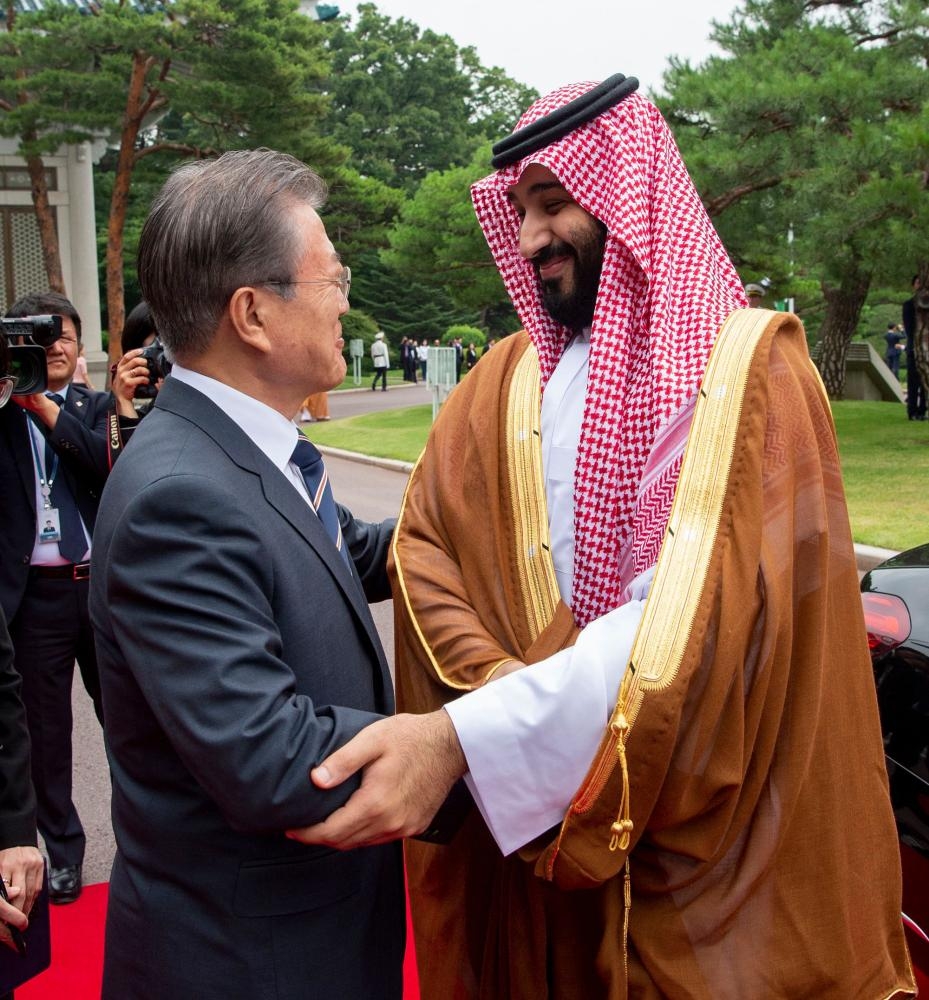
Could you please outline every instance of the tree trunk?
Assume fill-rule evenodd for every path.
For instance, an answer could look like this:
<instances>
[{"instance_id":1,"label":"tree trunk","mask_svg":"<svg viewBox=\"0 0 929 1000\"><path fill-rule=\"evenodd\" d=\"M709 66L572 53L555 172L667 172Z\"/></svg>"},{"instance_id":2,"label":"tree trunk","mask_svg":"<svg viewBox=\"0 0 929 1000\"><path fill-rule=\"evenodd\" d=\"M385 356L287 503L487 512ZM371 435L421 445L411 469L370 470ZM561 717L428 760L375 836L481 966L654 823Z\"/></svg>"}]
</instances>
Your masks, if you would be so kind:
<instances>
[{"instance_id":1,"label":"tree trunk","mask_svg":"<svg viewBox=\"0 0 929 1000\"><path fill-rule=\"evenodd\" d=\"M138 51L134 56L127 95L108 221L106 260L106 290L108 321L108 356L111 364L117 363L122 353L121 335L125 319L124 275L123 265L124 231L132 175L136 160L136 143L144 116L151 103L143 100L144 82L152 61Z\"/></svg>"},{"instance_id":2,"label":"tree trunk","mask_svg":"<svg viewBox=\"0 0 929 1000\"><path fill-rule=\"evenodd\" d=\"M38 225L43 259L48 281L49 290L62 294L66 294L63 276L58 235L56 230L53 210L50 205L44 164L40 155L32 154L25 157L27 169L30 178L31 194ZM27 141L36 139L34 135L24 137Z\"/></svg>"},{"instance_id":3,"label":"tree trunk","mask_svg":"<svg viewBox=\"0 0 929 1000\"><path fill-rule=\"evenodd\" d=\"M870 286L871 276L856 270L843 276L840 286L836 288L821 284L826 304L826 312L820 332L821 346L819 368L830 399L839 400L844 399L846 357L848 346L856 329Z\"/></svg>"},{"instance_id":4,"label":"tree trunk","mask_svg":"<svg viewBox=\"0 0 929 1000\"><path fill-rule=\"evenodd\" d=\"M50 290L66 295L63 277L58 236L54 221L54 215L49 202L45 170L41 156L34 152L28 152L24 157L30 179L31 194L37 221L44 264ZM37 134L34 129L21 136L21 146L34 150L37 139ZM17 102L21 106L29 103L30 97L24 88L17 95ZM25 81L25 72L21 70L16 73L19 80Z\"/></svg>"}]
</instances>

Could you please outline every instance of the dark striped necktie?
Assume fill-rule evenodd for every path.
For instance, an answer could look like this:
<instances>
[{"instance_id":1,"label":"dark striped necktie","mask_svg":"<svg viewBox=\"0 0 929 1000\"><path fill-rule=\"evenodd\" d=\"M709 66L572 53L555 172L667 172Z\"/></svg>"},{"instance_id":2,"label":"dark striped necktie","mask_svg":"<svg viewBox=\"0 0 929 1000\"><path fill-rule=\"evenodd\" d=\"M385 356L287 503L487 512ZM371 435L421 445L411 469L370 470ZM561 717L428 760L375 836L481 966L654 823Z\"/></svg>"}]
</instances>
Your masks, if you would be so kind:
<instances>
[{"instance_id":1,"label":"dark striped necktie","mask_svg":"<svg viewBox=\"0 0 929 1000\"><path fill-rule=\"evenodd\" d=\"M351 560L343 541L338 514L331 487L321 454L309 440L301 437L290 459L300 470L307 488L311 502L321 521L346 563L351 569Z\"/></svg>"}]
</instances>

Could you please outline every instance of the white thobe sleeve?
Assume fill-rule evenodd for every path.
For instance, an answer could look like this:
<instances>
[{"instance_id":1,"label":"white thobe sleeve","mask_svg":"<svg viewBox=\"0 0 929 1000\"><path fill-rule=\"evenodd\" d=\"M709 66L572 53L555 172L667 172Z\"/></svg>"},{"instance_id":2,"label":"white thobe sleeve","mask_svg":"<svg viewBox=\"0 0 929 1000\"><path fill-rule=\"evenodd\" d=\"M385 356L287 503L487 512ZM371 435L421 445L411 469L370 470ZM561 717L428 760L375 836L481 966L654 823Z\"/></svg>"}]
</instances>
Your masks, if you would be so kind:
<instances>
[{"instance_id":1,"label":"white thobe sleeve","mask_svg":"<svg viewBox=\"0 0 929 1000\"><path fill-rule=\"evenodd\" d=\"M591 763L615 704L644 607L642 600L634 599L585 626L573 647L493 681L445 706L456 730L469 767L466 780L479 809L503 855L510 854L562 820ZM638 588L643 598L651 579L651 570L643 587Z\"/></svg>"}]
</instances>

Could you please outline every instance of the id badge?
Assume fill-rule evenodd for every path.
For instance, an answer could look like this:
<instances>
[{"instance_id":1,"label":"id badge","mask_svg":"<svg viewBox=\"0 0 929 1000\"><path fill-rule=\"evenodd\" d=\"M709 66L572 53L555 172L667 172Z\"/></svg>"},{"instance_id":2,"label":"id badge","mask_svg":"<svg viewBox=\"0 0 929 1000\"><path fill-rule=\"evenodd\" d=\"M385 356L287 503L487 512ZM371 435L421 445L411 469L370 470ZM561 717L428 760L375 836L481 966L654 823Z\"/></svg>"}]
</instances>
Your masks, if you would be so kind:
<instances>
[{"instance_id":1,"label":"id badge","mask_svg":"<svg viewBox=\"0 0 929 1000\"><path fill-rule=\"evenodd\" d=\"M59 512L57 508L50 508L45 510L40 511L39 522L39 540L42 542L60 542L61 536Z\"/></svg>"}]
</instances>

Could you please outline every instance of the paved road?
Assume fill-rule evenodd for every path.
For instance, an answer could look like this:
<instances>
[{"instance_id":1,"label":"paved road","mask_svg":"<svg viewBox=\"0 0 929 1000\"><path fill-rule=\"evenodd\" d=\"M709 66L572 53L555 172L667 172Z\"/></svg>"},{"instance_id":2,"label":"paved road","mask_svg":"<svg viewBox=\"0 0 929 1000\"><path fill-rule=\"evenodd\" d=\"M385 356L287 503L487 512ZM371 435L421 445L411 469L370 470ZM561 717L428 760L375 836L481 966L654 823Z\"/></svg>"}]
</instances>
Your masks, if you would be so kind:
<instances>
[{"instance_id":1,"label":"paved road","mask_svg":"<svg viewBox=\"0 0 929 1000\"><path fill-rule=\"evenodd\" d=\"M74 799L87 834L87 847L84 866L84 879L87 884L108 880L115 847L110 820L110 784L101 731L92 710L92 706L75 671L76 680L73 691L74 731ZM326 463L336 497L362 519L376 521L395 516L399 508L407 478L405 473L327 456ZM354 410L359 413L388 407L376 404L390 401L395 406L415 405L409 398L422 393L429 402L428 392L423 386L400 389L396 391L340 394L331 400L330 412ZM392 668L393 629L391 601L371 608Z\"/></svg>"},{"instance_id":2,"label":"paved road","mask_svg":"<svg viewBox=\"0 0 929 1000\"><path fill-rule=\"evenodd\" d=\"M336 392L329 395L330 415L334 419L385 410L424 404L433 402L431 392L421 380L415 384L405 383L389 386L387 393L381 390L371 391L367 380L363 380L363 389Z\"/></svg>"}]
</instances>

